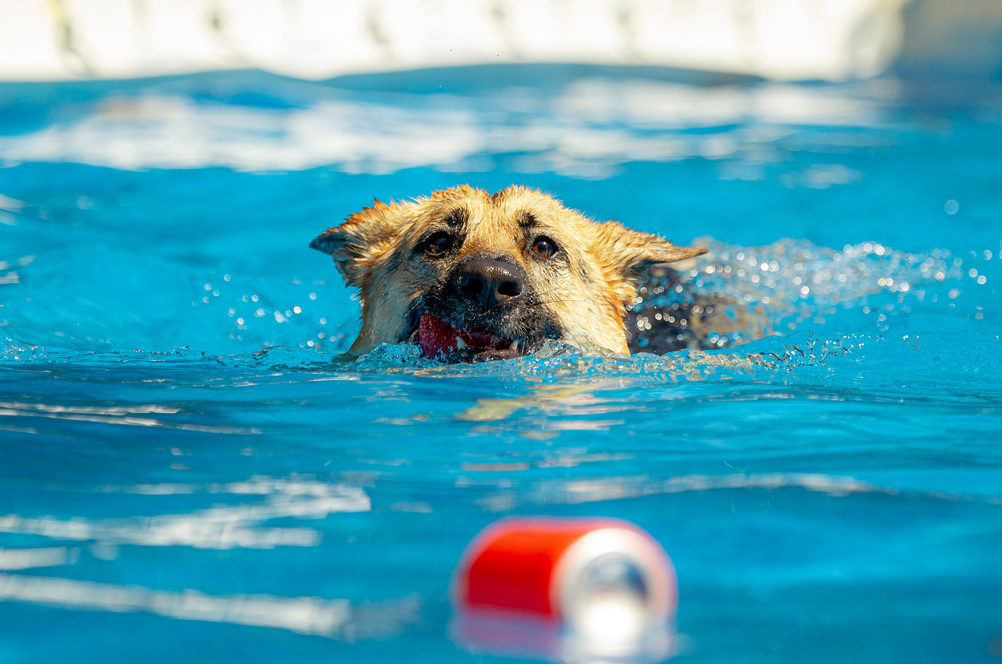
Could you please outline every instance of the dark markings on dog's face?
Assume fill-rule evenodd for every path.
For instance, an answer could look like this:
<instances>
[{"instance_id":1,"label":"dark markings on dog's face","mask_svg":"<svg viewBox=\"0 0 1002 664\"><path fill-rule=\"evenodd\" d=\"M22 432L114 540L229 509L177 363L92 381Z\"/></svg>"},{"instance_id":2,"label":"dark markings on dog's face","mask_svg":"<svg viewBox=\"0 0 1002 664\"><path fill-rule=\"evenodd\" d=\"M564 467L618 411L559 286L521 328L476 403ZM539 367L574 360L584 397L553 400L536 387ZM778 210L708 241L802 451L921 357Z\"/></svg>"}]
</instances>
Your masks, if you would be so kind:
<instances>
[{"instance_id":1,"label":"dark markings on dog's face","mask_svg":"<svg viewBox=\"0 0 1002 664\"><path fill-rule=\"evenodd\" d=\"M361 354L384 342L416 341L422 315L429 314L458 330L483 330L505 342L489 349L495 356L499 350L530 351L549 337L575 343L583 340L619 352L628 352L624 323L625 307L636 297L636 286L651 265L694 256L705 250L677 247L659 237L626 229L615 222L595 223L541 192L514 186L492 194L464 186L434 193L430 198L388 205L377 202L315 239L311 246L331 254L347 283L360 288L363 302L363 328L350 353Z\"/></svg>"},{"instance_id":2,"label":"dark markings on dog's face","mask_svg":"<svg viewBox=\"0 0 1002 664\"><path fill-rule=\"evenodd\" d=\"M456 208L448 213L445 218L445 222L451 229L458 230L464 229L469 220L469 212L464 208Z\"/></svg>"}]
</instances>

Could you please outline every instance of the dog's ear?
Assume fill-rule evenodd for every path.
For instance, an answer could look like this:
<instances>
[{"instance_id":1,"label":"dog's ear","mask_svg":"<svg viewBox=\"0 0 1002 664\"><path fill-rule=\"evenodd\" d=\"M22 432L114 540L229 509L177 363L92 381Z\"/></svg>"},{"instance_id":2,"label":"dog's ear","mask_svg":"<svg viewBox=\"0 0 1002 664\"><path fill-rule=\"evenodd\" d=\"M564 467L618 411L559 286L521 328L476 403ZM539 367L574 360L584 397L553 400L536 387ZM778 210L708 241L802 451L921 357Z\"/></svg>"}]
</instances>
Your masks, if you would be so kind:
<instances>
[{"instance_id":1,"label":"dog's ear","mask_svg":"<svg viewBox=\"0 0 1002 664\"><path fill-rule=\"evenodd\" d=\"M616 271L628 282L637 283L646 279L649 268L658 263L668 263L689 258L706 253L707 249L700 247L685 247L677 246L657 235L631 230L616 222L597 223L598 231L595 245L596 257Z\"/></svg>"},{"instance_id":2,"label":"dog's ear","mask_svg":"<svg viewBox=\"0 0 1002 664\"><path fill-rule=\"evenodd\" d=\"M360 286L368 272L384 254L392 248L404 226L404 206L393 203L387 205L375 199L374 205L350 216L341 225L330 228L312 241L310 247L331 255L347 286Z\"/></svg>"}]
</instances>

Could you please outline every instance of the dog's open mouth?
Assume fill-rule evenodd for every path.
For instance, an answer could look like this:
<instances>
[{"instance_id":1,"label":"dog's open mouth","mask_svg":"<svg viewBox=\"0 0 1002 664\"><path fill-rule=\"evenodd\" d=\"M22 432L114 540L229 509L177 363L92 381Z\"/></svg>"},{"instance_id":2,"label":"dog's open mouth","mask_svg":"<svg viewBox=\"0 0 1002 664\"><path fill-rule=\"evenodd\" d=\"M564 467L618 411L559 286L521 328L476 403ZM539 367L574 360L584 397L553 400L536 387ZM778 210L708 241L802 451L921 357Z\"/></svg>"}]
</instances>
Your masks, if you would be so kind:
<instances>
[{"instance_id":1,"label":"dog's open mouth","mask_svg":"<svg viewBox=\"0 0 1002 664\"><path fill-rule=\"evenodd\" d=\"M512 340L495 336L484 328L458 329L429 313L422 313L418 329L418 341L425 355L429 357L453 357L457 355L463 355L473 359L497 359L516 356L520 354L517 342L513 344Z\"/></svg>"}]
</instances>

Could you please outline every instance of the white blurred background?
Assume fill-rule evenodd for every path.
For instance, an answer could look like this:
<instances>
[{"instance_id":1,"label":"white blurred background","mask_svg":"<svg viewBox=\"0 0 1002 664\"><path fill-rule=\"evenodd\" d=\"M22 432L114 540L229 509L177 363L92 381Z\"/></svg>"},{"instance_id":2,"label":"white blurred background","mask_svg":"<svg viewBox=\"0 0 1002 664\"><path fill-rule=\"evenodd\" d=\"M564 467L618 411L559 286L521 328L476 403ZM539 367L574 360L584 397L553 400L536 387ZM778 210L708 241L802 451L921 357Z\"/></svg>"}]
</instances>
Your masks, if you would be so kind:
<instances>
[{"instance_id":1,"label":"white blurred background","mask_svg":"<svg viewBox=\"0 0 1002 664\"><path fill-rule=\"evenodd\" d=\"M1002 0L339 0L0 0L0 80L15 81L145 77L228 69L260 69L297 78L320 80L347 74L495 63L570 63L646 65L750 75L773 80L845 80L876 76L892 66L956 75L996 74L1002 66Z\"/></svg>"}]
</instances>

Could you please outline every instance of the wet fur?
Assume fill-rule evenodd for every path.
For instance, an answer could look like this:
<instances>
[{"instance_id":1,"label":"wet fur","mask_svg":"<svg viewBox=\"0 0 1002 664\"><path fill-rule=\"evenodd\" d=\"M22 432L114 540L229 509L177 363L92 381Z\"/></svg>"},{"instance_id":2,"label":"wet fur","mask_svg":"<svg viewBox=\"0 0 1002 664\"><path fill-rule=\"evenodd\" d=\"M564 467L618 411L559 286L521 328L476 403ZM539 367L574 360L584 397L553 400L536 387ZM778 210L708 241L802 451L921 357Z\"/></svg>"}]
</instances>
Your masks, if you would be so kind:
<instances>
[{"instance_id":1,"label":"wet fur","mask_svg":"<svg viewBox=\"0 0 1002 664\"><path fill-rule=\"evenodd\" d=\"M359 356L382 344L415 341L419 316L427 311L457 328L487 327L494 335L514 340L522 352L531 350L550 337L576 345L593 344L614 352L629 353L629 336L624 322L651 267L706 253L704 248L679 247L658 236L629 229L616 222L595 222L540 191L514 186L492 194L464 185L406 202L375 203L317 237L310 246L331 255L347 285L360 288L363 328L348 353ZM466 306L454 288L457 267L478 256L511 260L525 272L525 288L518 300L483 311ZM452 234L457 240L448 255L429 256L419 249L431 234L442 231ZM554 240L559 250L549 259L534 254L530 246L540 235Z\"/></svg>"}]
</instances>

